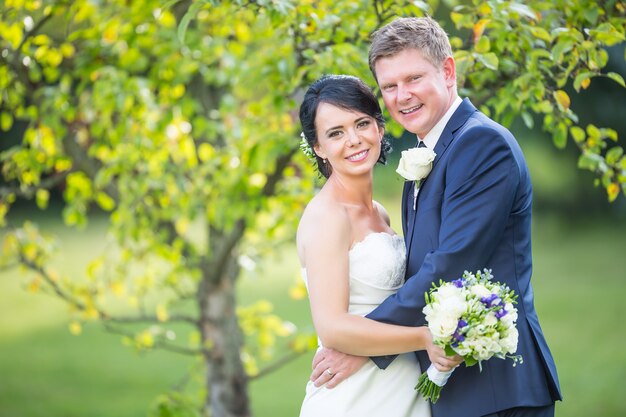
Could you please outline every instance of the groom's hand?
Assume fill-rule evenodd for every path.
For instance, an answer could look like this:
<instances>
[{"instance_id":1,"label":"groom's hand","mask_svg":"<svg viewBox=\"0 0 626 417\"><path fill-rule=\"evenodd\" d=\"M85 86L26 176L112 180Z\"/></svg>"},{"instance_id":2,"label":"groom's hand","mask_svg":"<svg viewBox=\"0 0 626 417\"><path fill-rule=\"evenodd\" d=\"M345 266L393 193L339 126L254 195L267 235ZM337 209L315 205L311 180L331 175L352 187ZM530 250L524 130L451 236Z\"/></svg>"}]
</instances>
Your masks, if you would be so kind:
<instances>
[{"instance_id":1,"label":"groom's hand","mask_svg":"<svg viewBox=\"0 0 626 417\"><path fill-rule=\"evenodd\" d=\"M316 353L313 359L312 365L313 369L310 379L317 388L325 384L326 388L333 388L360 369L369 359L368 357L355 356L346 354L327 348L323 348Z\"/></svg>"}]
</instances>

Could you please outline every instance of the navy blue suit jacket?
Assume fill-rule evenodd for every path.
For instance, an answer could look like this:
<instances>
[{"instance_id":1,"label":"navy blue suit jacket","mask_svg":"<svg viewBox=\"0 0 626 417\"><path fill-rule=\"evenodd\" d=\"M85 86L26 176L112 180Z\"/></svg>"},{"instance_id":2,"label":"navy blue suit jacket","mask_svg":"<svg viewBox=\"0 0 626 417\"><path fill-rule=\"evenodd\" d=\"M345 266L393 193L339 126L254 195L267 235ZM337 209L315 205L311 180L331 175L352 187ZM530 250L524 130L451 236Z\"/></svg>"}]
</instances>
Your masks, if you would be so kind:
<instances>
[{"instance_id":1,"label":"navy blue suit jacket","mask_svg":"<svg viewBox=\"0 0 626 417\"><path fill-rule=\"evenodd\" d=\"M421 185L415 212L413 208L412 182L406 182L402 201L403 229L407 250L407 271L405 284L396 294L388 298L368 316L378 321L410 326L426 325L422 310L425 304L424 294L440 279L448 281L461 277L465 269L473 272L487 268L492 269L494 280L506 283L518 296L518 320L519 340L517 353L523 356L523 363L513 367L511 360L492 359L483 362L481 373L478 366L457 368L442 391L439 401L432 406L433 417L465 417L480 416L515 407L549 405L561 397L555 364L541 330L535 309L531 281L531 220L532 188L528 170L520 147L510 132L477 110L466 98L450 119L434 150L436 155L431 172ZM423 372L430 364L426 351L417 352ZM383 369L393 360L394 356L372 358Z\"/></svg>"}]
</instances>

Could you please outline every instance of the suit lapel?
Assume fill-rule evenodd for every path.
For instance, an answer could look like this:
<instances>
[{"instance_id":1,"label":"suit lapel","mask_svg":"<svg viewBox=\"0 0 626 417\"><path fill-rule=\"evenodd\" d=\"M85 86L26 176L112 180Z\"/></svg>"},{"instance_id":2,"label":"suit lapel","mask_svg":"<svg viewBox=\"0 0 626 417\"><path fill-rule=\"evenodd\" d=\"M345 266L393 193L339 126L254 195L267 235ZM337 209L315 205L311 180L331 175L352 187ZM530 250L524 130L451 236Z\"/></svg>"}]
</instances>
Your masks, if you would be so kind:
<instances>
[{"instance_id":1,"label":"suit lapel","mask_svg":"<svg viewBox=\"0 0 626 417\"><path fill-rule=\"evenodd\" d=\"M407 232L411 228L407 226L410 218L409 214L408 197L411 182L405 180L402 195L401 208L402 220L403 234L405 237L405 243L408 248L408 238L407 240L408 235Z\"/></svg>"},{"instance_id":2,"label":"suit lapel","mask_svg":"<svg viewBox=\"0 0 626 417\"><path fill-rule=\"evenodd\" d=\"M436 168L437 164L444 154L455 137L456 131L465 124L469 117L478 110L473 105L468 98L465 98L454 113L448 122L436 144L434 151L436 155L433 164L431 172ZM413 187L406 182L403 193L403 220L403 228L409 230L404 230L405 241L407 246L407 250L409 255L414 233L414 226L420 199L422 192L418 193L415 210L413 210ZM423 180L420 188L424 187L428 180L428 176Z\"/></svg>"}]
</instances>

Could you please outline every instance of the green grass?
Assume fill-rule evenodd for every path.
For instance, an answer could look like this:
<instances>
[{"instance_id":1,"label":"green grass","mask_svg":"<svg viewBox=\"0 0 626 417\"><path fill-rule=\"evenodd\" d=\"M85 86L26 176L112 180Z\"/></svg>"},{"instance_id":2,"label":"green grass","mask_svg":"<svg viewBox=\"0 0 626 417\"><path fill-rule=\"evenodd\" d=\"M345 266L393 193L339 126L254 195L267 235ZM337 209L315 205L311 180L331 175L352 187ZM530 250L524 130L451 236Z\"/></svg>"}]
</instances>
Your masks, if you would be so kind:
<instances>
[{"instance_id":1,"label":"green grass","mask_svg":"<svg viewBox=\"0 0 626 417\"><path fill-rule=\"evenodd\" d=\"M145 416L157 396L177 384L194 362L164 351L140 355L120 343L119 337L107 333L96 325L86 326L82 335L72 337L67 328L68 314L64 304L52 297L27 293L22 287L23 277L16 269L0 274L0 417L128 417ZM557 416L581 417L591 415L614 416L626 415L626 404L621 397L621 384L626 376L626 352L623 348L621 309L626 288L626 257L623 252L626 225L605 220L571 223L535 214L533 250L535 262L533 279L537 308L544 331L556 359L565 400L557 405ZM300 326L310 326L308 303L289 299L286 293L298 275L298 265L293 247L288 247L253 275L246 275L241 281L239 303L246 304L262 297L274 302L276 313ZM251 382L250 389L253 412L256 417L288 417L297 415L309 372L311 355L307 354L268 376ZM65 270L80 271L88 258L102 247L100 235L105 225L97 222L84 232L68 231L49 221L47 229L60 233L62 244L57 266ZM383 195L395 229L400 230L397 206Z\"/></svg>"}]
</instances>

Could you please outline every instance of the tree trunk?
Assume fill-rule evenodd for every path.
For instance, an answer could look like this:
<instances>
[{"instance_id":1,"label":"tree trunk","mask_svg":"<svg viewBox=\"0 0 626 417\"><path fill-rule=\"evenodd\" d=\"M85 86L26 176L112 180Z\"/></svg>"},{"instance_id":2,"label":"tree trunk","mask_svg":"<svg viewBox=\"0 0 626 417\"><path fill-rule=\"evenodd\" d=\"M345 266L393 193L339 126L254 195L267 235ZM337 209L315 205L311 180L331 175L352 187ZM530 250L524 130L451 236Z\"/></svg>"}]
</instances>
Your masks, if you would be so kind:
<instances>
[{"instance_id":1,"label":"tree trunk","mask_svg":"<svg viewBox=\"0 0 626 417\"><path fill-rule=\"evenodd\" d=\"M205 281L201 284L201 295L199 301L201 312L201 334L202 342L209 348L204 356L206 371L206 387L207 391L204 406L204 414L213 417L250 417L250 413L247 386L248 379L242 364L240 356L243 340L236 313L235 290L235 282L238 272L238 268L235 256L228 260L228 266L216 284Z\"/></svg>"}]
</instances>

